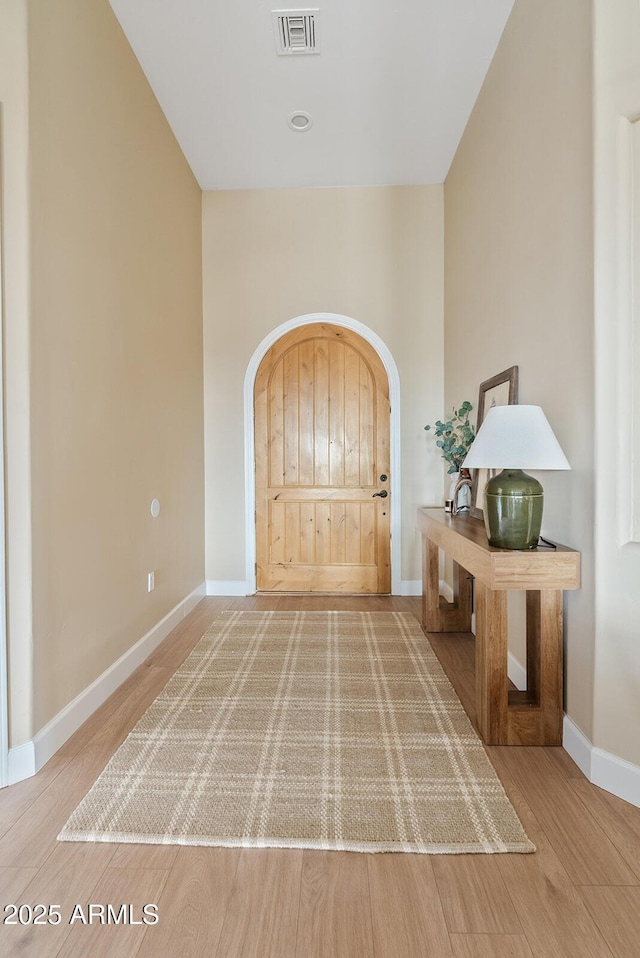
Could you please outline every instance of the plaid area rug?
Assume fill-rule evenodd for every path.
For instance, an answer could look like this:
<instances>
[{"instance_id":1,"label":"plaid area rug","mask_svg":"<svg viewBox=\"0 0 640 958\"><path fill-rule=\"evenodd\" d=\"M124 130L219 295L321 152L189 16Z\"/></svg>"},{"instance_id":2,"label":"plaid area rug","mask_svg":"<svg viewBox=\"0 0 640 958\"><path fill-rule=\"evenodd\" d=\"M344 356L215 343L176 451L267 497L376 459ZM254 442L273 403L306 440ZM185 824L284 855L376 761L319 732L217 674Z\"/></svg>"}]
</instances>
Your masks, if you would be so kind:
<instances>
[{"instance_id":1,"label":"plaid area rug","mask_svg":"<svg viewBox=\"0 0 640 958\"><path fill-rule=\"evenodd\" d=\"M331 849L373 852L480 853L534 851L462 706L414 617L408 614L337 612L231 612L221 614L128 736L58 836L59 840Z\"/></svg>"}]
</instances>

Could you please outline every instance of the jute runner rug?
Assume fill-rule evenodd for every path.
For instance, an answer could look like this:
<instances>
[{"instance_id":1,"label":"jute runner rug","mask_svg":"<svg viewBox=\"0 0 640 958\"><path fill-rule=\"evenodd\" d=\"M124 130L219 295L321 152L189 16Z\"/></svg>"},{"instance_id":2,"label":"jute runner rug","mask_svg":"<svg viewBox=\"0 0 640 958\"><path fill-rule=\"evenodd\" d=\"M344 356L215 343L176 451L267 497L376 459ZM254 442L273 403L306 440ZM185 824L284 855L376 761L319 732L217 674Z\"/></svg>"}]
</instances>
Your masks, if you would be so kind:
<instances>
[{"instance_id":1,"label":"jute runner rug","mask_svg":"<svg viewBox=\"0 0 640 958\"><path fill-rule=\"evenodd\" d=\"M126 739L60 833L60 840L206 845L338 849L372 852L478 853L534 851L461 704L413 615L393 613L312 612L232 612L221 614Z\"/></svg>"}]
</instances>

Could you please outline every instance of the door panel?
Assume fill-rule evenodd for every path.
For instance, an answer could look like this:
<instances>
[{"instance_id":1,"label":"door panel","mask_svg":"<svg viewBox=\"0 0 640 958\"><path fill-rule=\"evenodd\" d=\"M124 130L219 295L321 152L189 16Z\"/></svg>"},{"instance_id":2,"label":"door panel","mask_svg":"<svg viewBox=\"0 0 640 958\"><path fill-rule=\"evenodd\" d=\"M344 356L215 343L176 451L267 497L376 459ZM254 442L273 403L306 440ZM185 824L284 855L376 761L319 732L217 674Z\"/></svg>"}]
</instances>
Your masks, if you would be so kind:
<instances>
[{"instance_id":1,"label":"door panel","mask_svg":"<svg viewBox=\"0 0 640 958\"><path fill-rule=\"evenodd\" d=\"M390 566L389 393L386 372L375 350L357 334L337 326L316 324L298 328L279 340L264 357L255 382L257 587L262 591L390 592ZM386 500L373 495L384 488L388 494Z\"/></svg>"}]
</instances>

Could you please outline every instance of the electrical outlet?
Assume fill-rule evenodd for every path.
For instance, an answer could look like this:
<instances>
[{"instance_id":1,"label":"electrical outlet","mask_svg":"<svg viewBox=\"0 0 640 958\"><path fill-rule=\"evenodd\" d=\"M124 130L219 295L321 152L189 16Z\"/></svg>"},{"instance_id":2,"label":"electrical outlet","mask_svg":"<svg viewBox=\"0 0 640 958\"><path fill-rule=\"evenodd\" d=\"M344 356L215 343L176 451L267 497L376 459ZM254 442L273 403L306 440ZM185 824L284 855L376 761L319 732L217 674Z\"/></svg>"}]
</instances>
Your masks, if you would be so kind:
<instances>
[{"instance_id":1,"label":"electrical outlet","mask_svg":"<svg viewBox=\"0 0 640 958\"><path fill-rule=\"evenodd\" d=\"M155 573L156 572L152 571L148 573L148 592L154 591L155 586Z\"/></svg>"}]
</instances>

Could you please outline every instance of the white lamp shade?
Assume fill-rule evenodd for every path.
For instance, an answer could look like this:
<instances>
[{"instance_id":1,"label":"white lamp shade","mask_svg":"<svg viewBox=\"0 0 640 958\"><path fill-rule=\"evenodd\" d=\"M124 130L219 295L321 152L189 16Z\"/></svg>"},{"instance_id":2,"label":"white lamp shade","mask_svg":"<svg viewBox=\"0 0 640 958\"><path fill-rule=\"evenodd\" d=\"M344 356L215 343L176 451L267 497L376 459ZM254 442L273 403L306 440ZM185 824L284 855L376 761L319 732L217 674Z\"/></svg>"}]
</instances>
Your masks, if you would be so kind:
<instances>
[{"instance_id":1,"label":"white lamp shade","mask_svg":"<svg viewBox=\"0 0 640 958\"><path fill-rule=\"evenodd\" d=\"M556 470L566 470L571 468L557 440L541 407L536 405L517 405L495 406L489 410L463 463L464 468Z\"/></svg>"}]
</instances>

